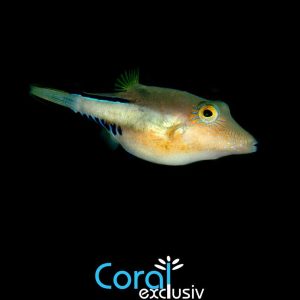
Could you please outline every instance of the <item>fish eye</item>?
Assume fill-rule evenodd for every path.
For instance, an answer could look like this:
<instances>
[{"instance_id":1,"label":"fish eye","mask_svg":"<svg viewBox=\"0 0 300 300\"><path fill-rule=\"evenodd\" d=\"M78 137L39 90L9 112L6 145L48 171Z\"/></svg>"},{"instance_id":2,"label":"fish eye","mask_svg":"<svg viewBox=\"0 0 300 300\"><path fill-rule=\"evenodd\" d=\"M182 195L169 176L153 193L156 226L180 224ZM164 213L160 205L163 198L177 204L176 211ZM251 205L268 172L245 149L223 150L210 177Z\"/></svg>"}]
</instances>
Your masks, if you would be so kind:
<instances>
[{"instance_id":1,"label":"fish eye","mask_svg":"<svg viewBox=\"0 0 300 300\"><path fill-rule=\"evenodd\" d=\"M215 105L211 104L205 104L200 107L199 108L198 115L201 121L206 122L204 123L209 123L213 122L218 118L219 114L219 113Z\"/></svg>"},{"instance_id":2,"label":"fish eye","mask_svg":"<svg viewBox=\"0 0 300 300\"><path fill-rule=\"evenodd\" d=\"M206 108L203 112L203 115L206 117L210 117L214 114L213 113L211 110L207 109Z\"/></svg>"}]
</instances>

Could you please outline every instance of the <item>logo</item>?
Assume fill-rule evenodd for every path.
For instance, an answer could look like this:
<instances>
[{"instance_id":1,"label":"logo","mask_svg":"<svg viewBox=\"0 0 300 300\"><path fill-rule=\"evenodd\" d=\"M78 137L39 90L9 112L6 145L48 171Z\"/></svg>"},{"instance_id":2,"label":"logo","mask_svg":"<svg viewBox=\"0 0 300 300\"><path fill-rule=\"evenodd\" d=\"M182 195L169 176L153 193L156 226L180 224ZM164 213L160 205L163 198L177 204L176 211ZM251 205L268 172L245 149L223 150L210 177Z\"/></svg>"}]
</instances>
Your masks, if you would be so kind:
<instances>
[{"instance_id":1,"label":"logo","mask_svg":"<svg viewBox=\"0 0 300 300\"><path fill-rule=\"evenodd\" d=\"M100 288L108 290L118 289L119 290L125 290L130 288L136 290L140 299L202 299L204 292L204 288L198 289L193 283L190 287L184 288L176 288L172 286L172 277L175 271L180 269L185 265L181 263L179 258L172 260L170 256L167 256L166 260L158 259L159 264L154 264L154 267L158 269L147 272L143 270L136 270L130 273L128 271L122 270L116 272L110 281L104 282L103 278L105 274L112 266L111 262L101 264L96 270L95 275L95 279ZM141 282L148 288L140 287Z\"/></svg>"}]
</instances>

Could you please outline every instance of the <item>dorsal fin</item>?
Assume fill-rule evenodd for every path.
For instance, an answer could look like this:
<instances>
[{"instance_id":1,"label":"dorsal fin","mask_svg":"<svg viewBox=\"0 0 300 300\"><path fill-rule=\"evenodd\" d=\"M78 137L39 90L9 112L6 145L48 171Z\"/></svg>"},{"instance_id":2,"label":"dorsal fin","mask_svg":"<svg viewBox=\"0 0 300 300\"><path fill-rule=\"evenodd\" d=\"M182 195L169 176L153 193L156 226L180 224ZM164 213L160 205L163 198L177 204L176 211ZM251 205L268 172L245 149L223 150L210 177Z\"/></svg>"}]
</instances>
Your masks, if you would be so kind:
<instances>
[{"instance_id":1,"label":"dorsal fin","mask_svg":"<svg viewBox=\"0 0 300 300\"><path fill-rule=\"evenodd\" d=\"M139 83L139 71L138 69L134 69L132 70L128 70L121 74L119 78L117 78L115 85L115 90L118 91L126 91L130 89L134 85Z\"/></svg>"}]
</instances>

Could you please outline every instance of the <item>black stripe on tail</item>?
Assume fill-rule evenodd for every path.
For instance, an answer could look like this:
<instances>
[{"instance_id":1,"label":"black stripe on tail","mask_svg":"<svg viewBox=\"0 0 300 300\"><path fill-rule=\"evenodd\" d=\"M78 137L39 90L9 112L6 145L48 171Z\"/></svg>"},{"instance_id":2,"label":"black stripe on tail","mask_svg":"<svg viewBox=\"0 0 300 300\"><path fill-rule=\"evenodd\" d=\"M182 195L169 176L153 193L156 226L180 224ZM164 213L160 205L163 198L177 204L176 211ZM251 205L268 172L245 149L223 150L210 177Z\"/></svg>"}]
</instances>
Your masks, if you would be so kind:
<instances>
[{"instance_id":1,"label":"black stripe on tail","mask_svg":"<svg viewBox=\"0 0 300 300\"><path fill-rule=\"evenodd\" d=\"M129 103L131 102L126 99L117 97L109 96L103 96L95 94L90 94L88 93L85 92L81 93L82 96L93 98L100 100L104 100L112 102Z\"/></svg>"}]
</instances>

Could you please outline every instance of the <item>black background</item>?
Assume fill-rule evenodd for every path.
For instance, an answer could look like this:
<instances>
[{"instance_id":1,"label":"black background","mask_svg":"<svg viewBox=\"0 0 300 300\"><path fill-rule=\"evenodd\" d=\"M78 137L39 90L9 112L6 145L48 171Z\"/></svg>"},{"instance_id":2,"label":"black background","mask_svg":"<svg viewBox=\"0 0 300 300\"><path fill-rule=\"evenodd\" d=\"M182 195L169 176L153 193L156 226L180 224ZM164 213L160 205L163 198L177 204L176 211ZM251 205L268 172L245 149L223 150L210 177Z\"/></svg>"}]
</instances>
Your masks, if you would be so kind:
<instances>
[{"instance_id":1,"label":"black background","mask_svg":"<svg viewBox=\"0 0 300 300\"><path fill-rule=\"evenodd\" d=\"M24 279L31 296L41 298L47 295L69 299L137 299L134 292L103 291L95 285L94 274L97 265L110 260L117 269L132 271L140 269L150 270L158 257L179 257L186 266L173 276L177 286L185 287L194 284L200 288L205 287L204 299L254 299L269 293L265 279L272 268L272 249L276 226L272 212L276 203L272 197L277 188L272 185L272 177L276 177L275 155L273 143L272 123L267 121L261 103L271 98L271 86L267 79L273 68L269 43L273 33L265 20L269 15L260 7L221 7L217 5L207 9L203 7L163 7L148 3L137 7L91 7L87 5L74 8L51 5L36 7L22 17L10 60L14 73L14 103L21 114L12 128L16 145L12 152L17 163L12 165L13 181L20 183L11 192L21 192L22 196L13 200L14 218L18 225L13 238L18 250L16 256L24 265ZM145 84L185 90L209 99L220 99L229 104L233 117L258 140L258 152L249 155L231 156L212 161L204 161L181 167L159 166L133 157L121 149L112 152L99 137L99 126L64 108L40 101L28 95L28 86L33 83L74 92L86 91L99 92L111 91L116 78L123 70L140 67L140 81Z\"/></svg>"}]
</instances>

